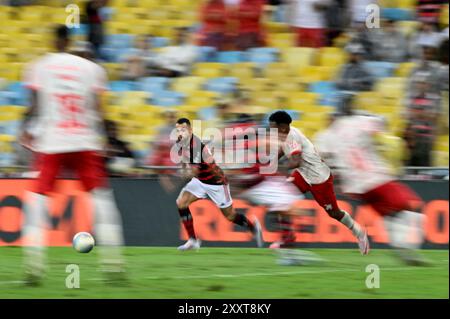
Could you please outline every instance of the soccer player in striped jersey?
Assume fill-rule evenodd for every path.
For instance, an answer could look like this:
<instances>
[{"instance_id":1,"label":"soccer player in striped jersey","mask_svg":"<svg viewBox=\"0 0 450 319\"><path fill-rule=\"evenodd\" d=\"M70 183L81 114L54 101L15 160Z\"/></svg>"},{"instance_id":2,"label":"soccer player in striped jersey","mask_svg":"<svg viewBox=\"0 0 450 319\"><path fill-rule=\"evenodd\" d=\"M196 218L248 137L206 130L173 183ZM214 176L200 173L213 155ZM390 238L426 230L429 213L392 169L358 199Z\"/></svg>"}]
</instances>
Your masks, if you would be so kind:
<instances>
[{"instance_id":1,"label":"soccer player in striped jersey","mask_svg":"<svg viewBox=\"0 0 450 319\"><path fill-rule=\"evenodd\" d=\"M193 133L190 121L186 118L180 118L176 123L176 131L177 137L176 150L181 159L184 166L190 169L191 180L182 190L176 202L183 225L189 237L188 241L177 249L184 251L184 250L199 249L201 244L200 240L196 237L192 215L188 207L197 200L208 198L214 202L228 220L236 224L244 227L253 233L259 247L263 246L263 241L261 227L259 222L255 217L253 221L248 220L246 216L234 210L228 181L222 169L216 164L212 155L208 147L196 136Z\"/></svg>"}]
</instances>

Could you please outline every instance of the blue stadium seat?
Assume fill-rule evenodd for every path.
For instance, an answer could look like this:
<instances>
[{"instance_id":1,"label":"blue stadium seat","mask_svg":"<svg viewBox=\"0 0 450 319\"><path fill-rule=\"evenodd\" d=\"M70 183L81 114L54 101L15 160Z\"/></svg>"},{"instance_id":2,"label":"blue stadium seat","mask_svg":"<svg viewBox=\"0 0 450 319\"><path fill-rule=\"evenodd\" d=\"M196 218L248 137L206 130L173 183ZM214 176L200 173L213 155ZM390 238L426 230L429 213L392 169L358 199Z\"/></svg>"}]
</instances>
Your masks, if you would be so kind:
<instances>
[{"instance_id":1,"label":"blue stadium seat","mask_svg":"<svg viewBox=\"0 0 450 319\"><path fill-rule=\"evenodd\" d=\"M272 48L269 47L265 48L255 48L247 50L248 54L248 60L257 64L262 65L278 61L279 54L279 50L275 48Z\"/></svg>"},{"instance_id":2,"label":"blue stadium seat","mask_svg":"<svg viewBox=\"0 0 450 319\"><path fill-rule=\"evenodd\" d=\"M118 92L125 91L133 91L137 90L137 83L136 83L132 81L111 81L110 84L110 89L113 91L120 91Z\"/></svg>"},{"instance_id":3,"label":"blue stadium seat","mask_svg":"<svg viewBox=\"0 0 450 319\"><path fill-rule=\"evenodd\" d=\"M323 105L336 106L338 105L340 93L333 82L319 81L320 82L315 82L311 83L309 87L309 91L320 94L321 95L319 104Z\"/></svg>"},{"instance_id":4,"label":"blue stadium seat","mask_svg":"<svg viewBox=\"0 0 450 319\"><path fill-rule=\"evenodd\" d=\"M239 51L226 51L222 52L219 52L217 55L217 62L224 63L237 63L245 61L245 55L243 52Z\"/></svg>"},{"instance_id":5,"label":"blue stadium seat","mask_svg":"<svg viewBox=\"0 0 450 319\"><path fill-rule=\"evenodd\" d=\"M398 8L383 8L381 12L381 15L383 19L387 19L396 21L411 20L415 17L412 11L410 10Z\"/></svg>"},{"instance_id":6,"label":"blue stadium seat","mask_svg":"<svg viewBox=\"0 0 450 319\"><path fill-rule=\"evenodd\" d=\"M170 42L168 38L164 37L154 37L152 38L151 39L151 46L155 48L158 48L168 46Z\"/></svg>"},{"instance_id":7,"label":"blue stadium seat","mask_svg":"<svg viewBox=\"0 0 450 319\"><path fill-rule=\"evenodd\" d=\"M181 93L172 91L158 91L160 92L155 92L155 94L151 99L151 104L161 106L171 106L182 105L185 97L185 95Z\"/></svg>"},{"instance_id":8,"label":"blue stadium seat","mask_svg":"<svg viewBox=\"0 0 450 319\"><path fill-rule=\"evenodd\" d=\"M9 166L14 165L15 161L15 155L10 153L0 153L0 166Z\"/></svg>"},{"instance_id":9,"label":"blue stadium seat","mask_svg":"<svg viewBox=\"0 0 450 319\"><path fill-rule=\"evenodd\" d=\"M19 132L20 122L18 121L8 121L6 122L0 122L0 134L12 135L17 136L18 132ZM0 108L0 112L2 112L1 107Z\"/></svg>"},{"instance_id":10,"label":"blue stadium seat","mask_svg":"<svg viewBox=\"0 0 450 319\"><path fill-rule=\"evenodd\" d=\"M221 77L217 78L214 78L210 80L205 84L204 89L208 91L213 91L223 93L228 93L232 92L235 88L238 81L238 79L233 77Z\"/></svg>"},{"instance_id":11,"label":"blue stadium seat","mask_svg":"<svg viewBox=\"0 0 450 319\"><path fill-rule=\"evenodd\" d=\"M134 47L134 35L128 34L112 34L106 36L106 40L105 43L107 47L111 47L119 49L123 49L130 48Z\"/></svg>"},{"instance_id":12,"label":"blue stadium seat","mask_svg":"<svg viewBox=\"0 0 450 319\"><path fill-rule=\"evenodd\" d=\"M165 77L147 77L141 79L138 84L138 90L141 91L145 91L155 93L153 92L165 91L170 83L170 79Z\"/></svg>"},{"instance_id":13,"label":"blue stadium seat","mask_svg":"<svg viewBox=\"0 0 450 319\"><path fill-rule=\"evenodd\" d=\"M124 51L110 46L102 46L100 49L100 54L103 59L107 62L119 62L122 53L123 55Z\"/></svg>"},{"instance_id":14,"label":"blue stadium seat","mask_svg":"<svg viewBox=\"0 0 450 319\"><path fill-rule=\"evenodd\" d=\"M201 120L207 121L215 119L218 115L217 112L217 108L213 107L204 107L197 112Z\"/></svg>"},{"instance_id":15,"label":"blue stadium seat","mask_svg":"<svg viewBox=\"0 0 450 319\"><path fill-rule=\"evenodd\" d=\"M111 20L114 15L115 15L116 11L116 9L112 7L101 7L99 11L99 13L103 21Z\"/></svg>"},{"instance_id":16,"label":"blue stadium seat","mask_svg":"<svg viewBox=\"0 0 450 319\"><path fill-rule=\"evenodd\" d=\"M8 105L12 104L10 103L10 99L8 93L5 91L0 91L0 105Z\"/></svg>"},{"instance_id":17,"label":"blue stadium seat","mask_svg":"<svg viewBox=\"0 0 450 319\"><path fill-rule=\"evenodd\" d=\"M373 77L377 78L390 77L395 69L397 64L393 63L380 61L367 61L363 63L365 64L364 65L367 70Z\"/></svg>"},{"instance_id":18,"label":"blue stadium seat","mask_svg":"<svg viewBox=\"0 0 450 319\"><path fill-rule=\"evenodd\" d=\"M78 28L72 28L70 32L71 32L71 35L87 35L88 33L88 28L86 24L80 24Z\"/></svg>"},{"instance_id":19,"label":"blue stadium seat","mask_svg":"<svg viewBox=\"0 0 450 319\"><path fill-rule=\"evenodd\" d=\"M199 48L198 46L197 57L197 62L216 62L216 56L217 52L215 48L214 47L204 46L200 46Z\"/></svg>"}]
</instances>

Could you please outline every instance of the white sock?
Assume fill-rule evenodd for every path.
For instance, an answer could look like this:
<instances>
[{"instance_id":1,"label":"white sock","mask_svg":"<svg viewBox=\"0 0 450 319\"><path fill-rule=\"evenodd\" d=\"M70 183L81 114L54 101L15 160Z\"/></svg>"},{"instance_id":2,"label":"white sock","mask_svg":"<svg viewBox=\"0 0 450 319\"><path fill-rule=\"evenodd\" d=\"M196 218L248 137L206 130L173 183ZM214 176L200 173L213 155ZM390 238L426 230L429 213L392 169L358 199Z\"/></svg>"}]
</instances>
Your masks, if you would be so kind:
<instances>
[{"instance_id":1,"label":"white sock","mask_svg":"<svg viewBox=\"0 0 450 319\"><path fill-rule=\"evenodd\" d=\"M344 214L343 218L339 221L343 224L349 229L352 231L353 235L357 237L358 238L363 235L363 231L361 227L347 212L343 211L342 211Z\"/></svg>"},{"instance_id":2,"label":"white sock","mask_svg":"<svg viewBox=\"0 0 450 319\"><path fill-rule=\"evenodd\" d=\"M46 245L45 230L48 224L48 218L46 208L46 196L37 193L27 192L25 196L26 200L24 207L25 219L22 235L24 239L24 259L26 270L31 273L39 276L43 275L45 268L46 259L45 261Z\"/></svg>"},{"instance_id":3,"label":"white sock","mask_svg":"<svg viewBox=\"0 0 450 319\"><path fill-rule=\"evenodd\" d=\"M424 239L423 226L423 215L415 212L407 211L403 211L391 216L386 216L384 220L387 230L389 234L390 240L391 245L395 248L411 249L415 249L419 248L422 244ZM412 241L410 236L415 232L416 236L416 240Z\"/></svg>"},{"instance_id":4,"label":"white sock","mask_svg":"<svg viewBox=\"0 0 450 319\"><path fill-rule=\"evenodd\" d=\"M121 247L124 243L123 237L122 222L120 213L115 203L113 191L109 189L101 188L103 189L96 189L92 191L92 195L95 207L95 235L97 243L100 245L99 249L99 253L103 263L108 264L122 264Z\"/></svg>"}]
</instances>

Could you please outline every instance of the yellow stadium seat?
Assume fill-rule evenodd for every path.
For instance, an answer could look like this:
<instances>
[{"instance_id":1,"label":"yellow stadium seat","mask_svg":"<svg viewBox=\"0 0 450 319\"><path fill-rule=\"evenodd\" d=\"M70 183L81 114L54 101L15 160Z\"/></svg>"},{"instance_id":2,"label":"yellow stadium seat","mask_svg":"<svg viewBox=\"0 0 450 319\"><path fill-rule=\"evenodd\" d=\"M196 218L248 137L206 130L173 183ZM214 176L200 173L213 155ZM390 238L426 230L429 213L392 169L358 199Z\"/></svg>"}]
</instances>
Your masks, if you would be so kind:
<instances>
[{"instance_id":1,"label":"yellow stadium seat","mask_svg":"<svg viewBox=\"0 0 450 319\"><path fill-rule=\"evenodd\" d=\"M373 92L369 91L367 92L360 92L356 95L354 100L355 106L356 108L366 110L370 110L371 107L380 104L380 97L378 92Z\"/></svg>"},{"instance_id":2,"label":"yellow stadium seat","mask_svg":"<svg viewBox=\"0 0 450 319\"><path fill-rule=\"evenodd\" d=\"M226 65L222 63L208 62L202 62L204 63L199 63L195 64L193 70L192 74L196 76L207 77L205 78L219 77L223 76L225 72L226 66Z\"/></svg>"},{"instance_id":3,"label":"yellow stadium seat","mask_svg":"<svg viewBox=\"0 0 450 319\"><path fill-rule=\"evenodd\" d=\"M272 47L283 48L289 48L295 46L295 35L292 33L273 33L268 35L268 45Z\"/></svg>"},{"instance_id":4,"label":"yellow stadium seat","mask_svg":"<svg viewBox=\"0 0 450 319\"><path fill-rule=\"evenodd\" d=\"M186 104L189 105L205 107L214 106L216 103L216 99L218 98L218 94L214 92L208 91L194 91L187 97Z\"/></svg>"},{"instance_id":5,"label":"yellow stadium seat","mask_svg":"<svg viewBox=\"0 0 450 319\"><path fill-rule=\"evenodd\" d=\"M172 89L179 92L186 93L192 93L190 92L201 90L202 83L203 84L206 80L205 78L194 76L190 76L186 77L182 77L175 79L172 83Z\"/></svg>"},{"instance_id":6,"label":"yellow stadium seat","mask_svg":"<svg viewBox=\"0 0 450 319\"><path fill-rule=\"evenodd\" d=\"M265 21L264 26L265 30L266 30L270 33L268 34L281 33L287 33L291 30L289 30L289 26L285 23L276 22L270 21Z\"/></svg>"},{"instance_id":7,"label":"yellow stadium seat","mask_svg":"<svg viewBox=\"0 0 450 319\"><path fill-rule=\"evenodd\" d=\"M305 90L305 86L303 82L297 78L296 77L292 77L287 81L278 81L274 83L272 83L275 88L276 91L281 92L287 93L290 92L300 92Z\"/></svg>"},{"instance_id":8,"label":"yellow stadium seat","mask_svg":"<svg viewBox=\"0 0 450 319\"><path fill-rule=\"evenodd\" d=\"M396 24L399 31L403 33L406 36L410 36L417 31L420 25L420 22L416 21L398 21Z\"/></svg>"},{"instance_id":9,"label":"yellow stadium seat","mask_svg":"<svg viewBox=\"0 0 450 319\"><path fill-rule=\"evenodd\" d=\"M318 81L326 81L333 80L337 75L339 68L334 66L304 66L299 69L298 75L302 82L308 83Z\"/></svg>"},{"instance_id":10,"label":"yellow stadium seat","mask_svg":"<svg viewBox=\"0 0 450 319\"><path fill-rule=\"evenodd\" d=\"M290 109L294 109L299 110L302 106L307 105L313 105L317 104L319 98L319 94L310 92L293 92L288 94L288 106Z\"/></svg>"},{"instance_id":11,"label":"yellow stadium seat","mask_svg":"<svg viewBox=\"0 0 450 319\"><path fill-rule=\"evenodd\" d=\"M120 79L121 72L123 67L123 65L119 63L103 63L102 65L105 69L107 72L108 80L111 81L115 81Z\"/></svg>"},{"instance_id":12,"label":"yellow stadium seat","mask_svg":"<svg viewBox=\"0 0 450 319\"><path fill-rule=\"evenodd\" d=\"M435 151L434 150L432 158L433 166L442 167L448 167L449 165L449 152Z\"/></svg>"},{"instance_id":13,"label":"yellow stadium seat","mask_svg":"<svg viewBox=\"0 0 450 319\"><path fill-rule=\"evenodd\" d=\"M314 62L314 56L317 49L311 48L294 47L283 50L281 54L282 61L287 63L291 68L297 69L298 67L312 65Z\"/></svg>"},{"instance_id":14,"label":"yellow stadium seat","mask_svg":"<svg viewBox=\"0 0 450 319\"><path fill-rule=\"evenodd\" d=\"M269 89L271 84L274 82L269 79L265 78L254 78L250 79L246 79L240 82L241 88L252 91L257 91L262 92Z\"/></svg>"},{"instance_id":15,"label":"yellow stadium seat","mask_svg":"<svg viewBox=\"0 0 450 319\"><path fill-rule=\"evenodd\" d=\"M403 97L405 91L406 85L406 79L401 77L391 77L387 78L383 78L378 81L375 85L375 91L379 92L381 97L393 98L398 99Z\"/></svg>"},{"instance_id":16,"label":"yellow stadium seat","mask_svg":"<svg viewBox=\"0 0 450 319\"><path fill-rule=\"evenodd\" d=\"M320 49L319 48L319 53L318 64L321 66L339 66L345 63L347 58L344 50L340 48L334 47L324 47Z\"/></svg>"},{"instance_id":17,"label":"yellow stadium seat","mask_svg":"<svg viewBox=\"0 0 450 319\"><path fill-rule=\"evenodd\" d=\"M269 92L271 91L261 92L255 91L250 94L251 98L251 104L257 106L267 107L272 109L279 108L282 106L279 98L276 93L277 92Z\"/></svg>"},{"instance_id":18,"label":"yellow stadium seat","mask_svg":"<svg viewBox=\"0 0 450 319\"><path fill-rule=\"evenodd\" d=\"M293 71L289 66L287 63L279 62L275 62L273 63L268 63L266 66L263 70L263 74L264 76L273 80L277 80L286 79L292 76L293 75Z\"/></svg>"},{"instance_id":19,"label":"yellow stadium seat","mask_svg":"<svg viewBox=\"0 0 450 319\"><path fill-rule=\"evenodd\" d=\"M417 4L417 0L397 0L397 5L399 8L408 9L413 9L415 8Z\"/></svg>"},{"instance_id":20,"label":"yellow stadium seat","mask_svg":"<svg viewBox=\"0 0 450 319\"><path fill-rule=\"evenodd\" d=\"M449 4L445 4L447 5L444 5L441 11L440 17L439 21L442 27L449 26Z\"/></svg>"},{"instance_id":21,"label":"yellow stadium seat","mask_svg":"<svg viewBox=\"0 0 450 319\"><path fill-rule=\"evenodd\" d=\"M256 67L254 63L250 62L243 62L241 63L236 63L232 64L228 71L229 76L238 78L240 80L245 80L250 79L254 77L255 73L254 71Z\"/></svg>"},{"instance_id":22,"label":"yellow stadium seat","mask_svg":"<svg viewBox=\"0 0 450 319\"><path fill-rule=\"evenodd\" d=\"M416 66L416 63L412 62L403 62L405 63L400 63L397 68L394 72L394 75L398 77L409 77L412 71Z\"/></svg>"},{"instance_id":23,"label":"yellow stadium seat","mask_svg":"<svg viewBox=\"0 0 450 319\"><path fill-rule=\"evenodd\" d=\"M147 100L151 95L150 93L141 91L125 91L124 93L123 91L119 99L119 104L122 105L129 107L129 106L133 106L146 104Z\"/></svg>"}]
</instances>

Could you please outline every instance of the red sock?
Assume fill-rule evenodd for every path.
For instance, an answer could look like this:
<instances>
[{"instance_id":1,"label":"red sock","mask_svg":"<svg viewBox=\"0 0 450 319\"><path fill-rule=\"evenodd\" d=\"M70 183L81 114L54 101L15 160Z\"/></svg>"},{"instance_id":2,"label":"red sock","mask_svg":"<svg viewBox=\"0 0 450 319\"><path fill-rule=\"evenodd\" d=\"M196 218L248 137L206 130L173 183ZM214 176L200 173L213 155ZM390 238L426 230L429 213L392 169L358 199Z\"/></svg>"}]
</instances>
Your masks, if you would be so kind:
<instances>
[{"instance_id":1,"label":"red sock","mask_svg":"<svg viewBox=\"0 0 450 319\"><path fill-rule=\"evenodd\" d=\"M196 236L194 228L193 219L190 211L189 208L184 208L186 209L178 209L180 217L182 221L184 227L190 239L191 238L196 239Z\"/></svg>"}]
</instances>

